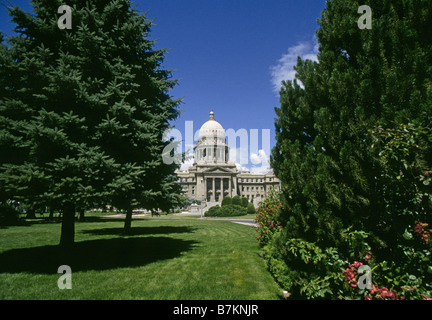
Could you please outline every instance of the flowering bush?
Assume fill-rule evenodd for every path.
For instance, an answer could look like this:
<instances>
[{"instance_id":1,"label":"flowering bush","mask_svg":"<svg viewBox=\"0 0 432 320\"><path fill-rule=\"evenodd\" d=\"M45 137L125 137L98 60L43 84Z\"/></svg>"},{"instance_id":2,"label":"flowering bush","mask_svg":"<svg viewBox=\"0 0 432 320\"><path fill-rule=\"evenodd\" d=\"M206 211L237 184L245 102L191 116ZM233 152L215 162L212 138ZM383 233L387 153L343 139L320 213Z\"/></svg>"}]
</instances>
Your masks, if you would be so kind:
<instances>
[{"instance_id":1,"label":"flowering bush","mask_svg":"<svg viewBox=\"0 0 432 320\"><path fill-rule=\"evenodd\" d=\"M361 266L363 266L363 263L356 261L354 261L354 263L349 265L349 268L345 269L342 273L344 274L346 280L350 286L354 288L358 286L357 280L355 277L358 273L358 268Z\"/></svg>"},{"instance_id":2,"label":"flowering bush","mask_svg":"<svg viewBox=\"0 0 432 320\"><path fill-rule=\"evenodd\" d=\"M427 243L429 242L430 234L431 230L425 230L424 228L428 226L428 224L426 223L419 222L415 225L414 230L414 232L418 234L421 238L423 240Z\"/></svg>"},{"instance_id":3,"label":"flowering bush","mask_svg":"<svg viewBox=\"0 0 432 320\"><path fill-rule=\"evenodd\" d=\"M379 288L379 286L375 284L372 288L370 292L371 295L365 295L365 300L372 300L372 296L379 300L403 300L404 298L403 296L399 298L397 293L396 290L390 290L385 287L381 288Z\"/></svg>"},{"instance_id":4,"label":"flowering bush","mask_svg":"<svg viewBox=\"0 0 432 320\"><path fill-rule=\"evenodd\" d=\"M268 243L274 233L281 228L282 228L281 224L278 220L279 209L283 207L279 197L279 193L272 188L265 200L260 202L256 214L255 220L257 223L257 229L256 227L258 243L262 246Z\"/></svg>"},{"instance_id":5,"label":"flowering bush","mask_svg":"<svg viewBox=\"0 0 432 320\"><path fill-rule=\"evenodd\" d=\"M402 248L406 255L398 260L377 262L377 258L366 241L371 235L362 231L352 230L348 227L343 233L344 244L352 249L347 255L343 254L335 247L321 248L314 243L305 241L301 239L291 239L285 240L284 229L275 231L270 240L263 248L263 255L271 272L279 284L296 299L305 299L390 300L422 300L431 299L432 293L432 266L430 265L431 243L414 237L410 238L409 244ZM427 235L426 225L421 223L410 229L421 237ZM363 266L367 266L371 269L362 270L370 273L371 283L366 283L360 277L367 274L358 271ZM360 286L361 282L364 286Z\"/></svg>"},{"instance_id":6,"label":"flowering bush","mask_svg":"<svg viewBox=\"0 0 432 320\"><path fill-rule=\"evenodd\" d=\"M341 272L345 276L345 281L351 289L346 291L344 298L372 300L402 300L406 299L415 300L431 300L432 290L432 269L430 256L431 252L430 247L429 238L431 230L426 230L427 224L419 221L412 229L423 241L422 243L412 237L410 232L406 231L404 236L410 245L399 245L399 249L404 252L404 256L397 260L390 263L386 261L382 261L376 264L372 259L372 252L368 252L363 259L366 264L372 266L374 284L371 286L370 291L364 289L360 289L358 285L359 277L358 268L364 264L356 260Z\"/></svg>"},{"instance_id":7,"label":"flowering bush","mask_svg":"<svg viewBox=\"0 0 432 320\"><path fill-rule=\"evenodd\" d=\"M259 245L265 245L271 238L275 231L276 231L282 227L280 222L277 219L277 211L282 207L281 203L273 204L265 203L264 206L260 206L256 211L257 213L255 220L257 222L257 226L256 230L258 234L257 236Z\"/></svg>"},{"instance_id":8,"label":"flowering bush","mask_svg":"<svg viewBox=\"0 0 432 320\"><path fill-rule=\"evenodd\" d=\"M365 300L370 300L374 299L381 300L401 300L405 298L402 295L400 298L396 290L390 290L386 287L380 287L376 284L368 283L371 288L369 293L361 289L358 283L359 277L357 277L359 274L359 268L364 265L363 263L358 261L354 261L348 268L342 271L343 275L345 276L345 280L349 285L350 287L358 290L357 293L352 291L352 297L357 295L361 298L362 294ZM365 263L372 258L372 252L369 251L364 258Z\"/></svg>"}]
</instances>

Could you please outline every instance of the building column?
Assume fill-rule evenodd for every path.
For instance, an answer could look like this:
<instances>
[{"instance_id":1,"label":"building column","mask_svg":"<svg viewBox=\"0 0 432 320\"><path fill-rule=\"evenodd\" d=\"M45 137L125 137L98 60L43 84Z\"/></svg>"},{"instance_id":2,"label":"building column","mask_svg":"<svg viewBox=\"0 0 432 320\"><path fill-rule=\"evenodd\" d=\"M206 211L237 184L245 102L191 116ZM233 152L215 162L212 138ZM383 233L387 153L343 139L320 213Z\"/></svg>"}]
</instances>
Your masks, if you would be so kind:
<instances>
[{"instance_id":1,"label":"building column","mask_svg":"<svg viewBox=\"0 0 432 320\"><path fill-rule=\"evenodd\" d=\"M215 192L216 194L215 183L215 178L212 178L212 192L213 190L212 195L212 200L213 202L216 201Z\"/></svg>"},{"instance_id":2,"label":"building column","mask_svg":"<svg viewBox=\"0 0 432 320\"><path fill-rule=\"evenodd\" d=\"M237 190L237 176L233 176L233 181L234 187L233 185L234 191L234 195L238 195Z\"/></svg>"},{"instance_id":3,"label":"building column","mask_svg":"<svg viewBox=\"0 0 432 320\"><path fill-rule=\"evenodd\" d=\"M232 190L231 179L231 175L228 179L228 184L229 192L228 194L231 198L232 196Z\"/></svg>"},{"instance_id":4,"label":"building column","mask_svg":"<svg viewBox=\"0 0 432 320\"><path fill-rule=\"evenodd\" d=\"M205 177L203 176L199 178L200 180L200 198L204 201L208 200L207 199L206 184Z\"/></svg>"}]
</instances>

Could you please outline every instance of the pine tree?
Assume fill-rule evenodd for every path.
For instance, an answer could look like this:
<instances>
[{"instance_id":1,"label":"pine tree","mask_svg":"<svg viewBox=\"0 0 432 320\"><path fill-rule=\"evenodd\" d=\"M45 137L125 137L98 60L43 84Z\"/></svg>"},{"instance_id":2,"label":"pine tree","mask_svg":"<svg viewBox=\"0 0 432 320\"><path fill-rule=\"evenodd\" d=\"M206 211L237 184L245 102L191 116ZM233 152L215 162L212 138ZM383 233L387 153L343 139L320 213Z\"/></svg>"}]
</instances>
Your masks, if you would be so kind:
<instances>
[{"instance_id":1,"label":"pine tree","mask_svg":"<svg viewBox=\"0 0 432 320\"><path fill-rule=\"evenodd\" d=\"M320 26L317 35L319 46L318 62L298 60L296 67L297 79L283 83L280 95L280 107L276 108L276 145L272 152L271 164L284 186L284 209L280 218L284 224L283 233L285 238L296 237L327 246L341 246L341 230L351 226L356 229L374 233L376 243L380 243L382 248L391 243L391 238L404 224L398 219L389 224L388 204L383 197L383 182L378 179L383 169L372 147L374 137L368 133L380 123L386 127L395 122L403 123L416 122L425 126L430 122L431 106L432 36L428 30L432 24L432 10L429 1L380 0L360 1L329 0L319 22ZM372 8L372 29L359 29L357 22L360 17L358 7L366 4Z\"/></svg>"},{"instance_id":2,"label":"pine tree","mask_svg":"<svg viewBox=\"0 0 432 320\"><path fill-rule=\"evenodd\" d=\"M164 141L163 134L170 126L169 122L179 116L178 106L180 102L168 94L177 82L171 78L171 72L162 66L166 49L154 49L155 42L149 38L152 22L144 15L131 8L131 3L127 0L82 2L77 0L67 2L72 9L72 29L61 29L57 26L59 1L33 0L35 16L16 7L10 8L10 14L17 26L18 35L7 38L10 48L6 51L12 58L7 60L9 82L0 103L0 128L3 137L0 148L7 148L10 158L2 163L0 177L9 195L33 203L54 205L63 212L61 244L69 245L73 243L75 211L77 207L83 208L110 204L129 213L124 228L129 230L132 209L138 207L151 209L157 207L170 206L178 200L178 196L171 194L179 191L173 177L177 164L167 165L162 162L162 150L170 142Z\"/></svg>"}]
</instances>

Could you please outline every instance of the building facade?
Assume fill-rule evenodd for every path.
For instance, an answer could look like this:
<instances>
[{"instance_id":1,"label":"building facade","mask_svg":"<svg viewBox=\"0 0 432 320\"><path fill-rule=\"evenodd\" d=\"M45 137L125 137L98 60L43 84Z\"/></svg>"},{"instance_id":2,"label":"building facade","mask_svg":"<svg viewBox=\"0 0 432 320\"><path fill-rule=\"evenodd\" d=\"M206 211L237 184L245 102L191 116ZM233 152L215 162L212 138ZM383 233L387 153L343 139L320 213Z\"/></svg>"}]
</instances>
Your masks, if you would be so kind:
<instances>
[{"instance_id":1,"label":"building facade","mask_svg":"<svg viewBox=\"0 0 432 320\"><path fill-rule=\"evenodd\" d=\"M229 161L229 150L225 135L225 131L219 122L215 120L213 111L210 111L209 120L202 125L199 131L198 141L194 148L194 164L186 171L177 171L178 181L181 184L183 193L190 199L197 201L205 201L208 203L221 202L223 198L227 196L232 197L236 195L247 198L256 205L259 202L264 199L271 188L279 189L280 185L279 179L275 176L271 170L265 174L261 174L246 172L239 172L234 162Z\"/></svg>"}]
</instances>

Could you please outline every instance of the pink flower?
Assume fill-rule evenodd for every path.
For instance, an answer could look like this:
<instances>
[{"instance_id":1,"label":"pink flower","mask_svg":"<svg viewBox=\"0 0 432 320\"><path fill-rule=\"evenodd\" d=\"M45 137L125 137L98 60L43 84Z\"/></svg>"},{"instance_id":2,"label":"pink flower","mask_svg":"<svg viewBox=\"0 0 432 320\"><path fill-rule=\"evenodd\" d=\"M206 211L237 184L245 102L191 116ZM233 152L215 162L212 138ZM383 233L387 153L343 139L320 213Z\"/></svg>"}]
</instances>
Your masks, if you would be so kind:
<instances>
[{"instance_id":1,"label":"pink flower","mask_svg":"<svg viewBox=\"0 0 432 320\"><path fill-rule=\"evenodd\" d=\"M372 287L371 292L371 294L373 294L377 293L379 289L378 285L374 284Z\"/></svg>"},{"instance_id":2,"label":"pink flower","mask_svg":"<svg viewBox=\"0 0 432 320\"><path fill-rule=\"evenodd\" d=\"M357 287L357 280L354 278L349 281L350 286L354 288Z\"/></svg>"},{"instance_id":3,"label":"pink flower","mask_svg":"<svg viewBox=\"0 0 432 320\"><path fill-rule=\"evenodd\" d=\"M371 260L372 253L373 252L369 251L364 258L364 260L367 262L370 258Z\"/></svg>"}]
</instances>

